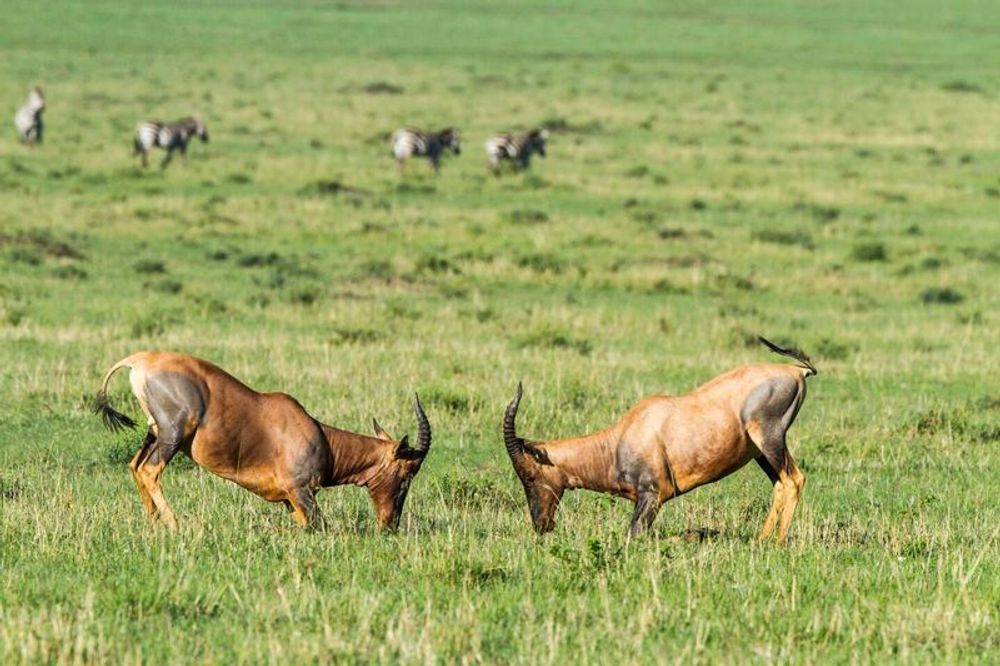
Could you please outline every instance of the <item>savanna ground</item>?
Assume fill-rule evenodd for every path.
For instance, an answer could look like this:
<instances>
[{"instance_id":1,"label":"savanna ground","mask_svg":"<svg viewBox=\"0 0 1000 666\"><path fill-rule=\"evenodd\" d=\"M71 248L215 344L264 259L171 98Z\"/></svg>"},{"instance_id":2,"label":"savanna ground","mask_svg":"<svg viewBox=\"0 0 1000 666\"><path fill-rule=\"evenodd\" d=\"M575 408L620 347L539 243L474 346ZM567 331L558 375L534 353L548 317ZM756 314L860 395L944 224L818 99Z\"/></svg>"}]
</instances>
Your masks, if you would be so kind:
<instances>
[{"instance_id":1,"label":"savanna ground","mask_svg":"<svg viewBox=\"0 0 1000 666\"><path fill-rule=\"evenodd\" d=\"M36 82L48 95L46 142L35 151L18 146L8 118L0 143L0 662L519 662L964 661L1000 659L1000 424L1000 296L999 6L994 2L790 3L750 3L429 3L425 4L14 2L3 11L0 98L11 113ZM165 491L182 524L176 535L147 526L126 465L142 434L109 435L88 407L103 373L115 360L140 349L172 349L208 357L259 389L288 391L326 422L366 432L374 414L396 435L416 430L409 399L419 389L436 432L431 454L414 483L398 535L377 534L365 491L340 487L319 495L329 531L303 533L284 512L178 458L165 474ZM773 358L753 340L756 333L802 346L820 367L790 441L810 481L786 547L754 541L770 500L770 485L755 465L666 505L651 533L623 548L631 504L584 492L567 495L554 533L537 539L500 439L498 420L519 378L527 385L519 427L529 438L567 435L605 427L645 394L683 392L736 364ZM141 170L130 154L133 124L143 117L170 118L202 114L212 137L169 168ZM460 127L466 148L434 177L424 162L396 175L385 136L400 124ZM538 124L551 128L550 155L525 174L488 177L482 143L488 132ZM119 375L112 401L134 417L140 412Z\"/></svg>"}]
</instances>

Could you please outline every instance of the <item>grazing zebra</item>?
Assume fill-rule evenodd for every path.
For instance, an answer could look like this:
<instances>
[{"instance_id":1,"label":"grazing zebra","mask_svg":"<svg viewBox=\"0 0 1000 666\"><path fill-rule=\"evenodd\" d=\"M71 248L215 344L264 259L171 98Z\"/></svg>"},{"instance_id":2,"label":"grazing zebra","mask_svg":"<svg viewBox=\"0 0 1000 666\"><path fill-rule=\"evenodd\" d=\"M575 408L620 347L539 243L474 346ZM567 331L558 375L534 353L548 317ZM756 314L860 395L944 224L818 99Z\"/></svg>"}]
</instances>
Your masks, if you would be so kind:
<instances>
[{"instance_id":1,"label":"grazing zebra","mask_svg":"<svg viewBox=\"0 0 1000 666\"><path fill-rule=\"evenodd\" d=\"M30 145L42 142L43 134L43 128L42 113L45 108L45 99L41 88L36 86L31 89L27 102L18 109L14 117L15 126L23 143Z\"/></svg>"},{"instance_id":2,"label":"grazing zebra","mask_svg":"<svg viewBox=\"0 0 1000 666\"><path fill-rule=\"evenodd\" d=\"M415 156L425 156L430 162L435 172L439 172L441 156L449 149L457 156L461 153L459 136L458 131L450 127L437 132L425 132L411 128L402 128L395 131L392 136L393 151L399 171L402 172L406 159Z\"/></svg>"},{"instance_id":3,"label":"grazing zebra","mask_svg":"<svg viewBox=\"0 0 1000 666\"><path fill-rule=\"evenodd\" d=\"M518 169L524 169L528 167L533 153L537 153L542 157L546 157L545 149L548 136L548 130L537 128L526 133L515 135L505 133L494 135L487 140L485 145L488 156L488 166L495 175L499 175L502 161L511 160Z\"/></svg>"},{"instance_id":4,"label":"grazing zebra","mask_svg":"<svg viewBox=\"0 0 1000 666\"><path fill-rule=\"evenodd\" d=\"M186 159L186 152L188 144L192 136L197 136L203 142L208 142L209 138L205 124L198 117L188 117L173 123L165 123L157 121L145 121L138 124L134 138L134 154L141 154L143 167L148 166L148 153L154 146L166 150L166 155L160 167L165 168L171 160L175 150L180 152Z\"/></svg>"}]
</instances>

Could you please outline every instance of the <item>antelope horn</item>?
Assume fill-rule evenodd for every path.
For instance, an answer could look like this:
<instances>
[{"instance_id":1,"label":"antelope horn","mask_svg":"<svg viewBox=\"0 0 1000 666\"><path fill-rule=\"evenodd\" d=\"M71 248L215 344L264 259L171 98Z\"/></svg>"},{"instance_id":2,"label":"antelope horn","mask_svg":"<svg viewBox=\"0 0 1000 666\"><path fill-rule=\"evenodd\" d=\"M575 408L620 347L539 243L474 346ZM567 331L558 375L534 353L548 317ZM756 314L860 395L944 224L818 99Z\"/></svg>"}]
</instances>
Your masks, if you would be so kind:
<instances>
[{"instance_id":1,"label":"antelope horn","mask_svg":"<svg viewBox=\"0 0 1000 666\"><path fill-rule=\"evenodd\" d=\"M419 396L415 393L414 409L418 423L418 430L417 441L414 449L424 454L428 452L431 442L432 431L431 426L420 401Z\"/></svg>"},{"instance_id":2,"label":"antelope horn","mask_svg":"<svg viewBox=\"0 0 1000 666\"><path fill-rule=\"evenodd\" d=\"M524 455L524 440L516 435L516 428L515 423L517 412L523 393L522 383L519 381L516 394L506 409L503 422L503 428L504 442L509 455L512 459Z\"/></svg>"}]
</instances>

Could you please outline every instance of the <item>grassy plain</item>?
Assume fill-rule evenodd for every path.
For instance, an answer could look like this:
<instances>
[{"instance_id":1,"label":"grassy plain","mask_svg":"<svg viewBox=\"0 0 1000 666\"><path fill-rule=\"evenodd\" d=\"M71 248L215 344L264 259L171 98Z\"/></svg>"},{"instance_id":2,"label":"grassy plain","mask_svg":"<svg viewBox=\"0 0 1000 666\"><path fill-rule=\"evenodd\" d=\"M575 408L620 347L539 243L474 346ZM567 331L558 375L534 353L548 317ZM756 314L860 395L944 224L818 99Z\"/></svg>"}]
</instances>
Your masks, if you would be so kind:
<instances>
[{"instance_id":1,"label":"grassy plain","mask_svg":"<svg viewBox=\"0 0 1000 666\"><path fill-rule=\"evenodd\" d=\"M503 662L526 663L987 661L1000 659L1000 354L999 6L995 2L848 2L512 3L14 2L4 10L0 96L12 112L33 83L43 84L49 99L47 142L35 151L18 146L8 123L0 144L0 662ZM165 475L165 490L182 524L176 535L147 527L125 463L142 435L108 435L87 407L105 368L132 351L157 347L207 356L257 388L289 391L324 421L364 431L374 414L394 433L415 430L408 400L419 389L437 434L397 535L378 535L364 491L341 488L320 494L329 532L301 533L284 512L178 458ZM755 466L666 505L651 534L623 548L630 504L584 492L565 498L555 534L536 539L500 440L499 417L519 378L527 385L520 428L535 438L585 432L607 425L645 394L682 392L737 364L770 358L752 339L756 332L800 345L820 367L790 441L810 480L786 548L755 543L771 490ZM140 170L128 151L137 119L202 114L212 137L166 171ZM400 124L461 127L467 148L434 178L424 163L396 175L384 136ZM481 143L489 132L543 123L553 129L549 155L526 174L488 177ZM113 400L134 416L139 410L118 377Z\"/></svg>"}]
</instances>

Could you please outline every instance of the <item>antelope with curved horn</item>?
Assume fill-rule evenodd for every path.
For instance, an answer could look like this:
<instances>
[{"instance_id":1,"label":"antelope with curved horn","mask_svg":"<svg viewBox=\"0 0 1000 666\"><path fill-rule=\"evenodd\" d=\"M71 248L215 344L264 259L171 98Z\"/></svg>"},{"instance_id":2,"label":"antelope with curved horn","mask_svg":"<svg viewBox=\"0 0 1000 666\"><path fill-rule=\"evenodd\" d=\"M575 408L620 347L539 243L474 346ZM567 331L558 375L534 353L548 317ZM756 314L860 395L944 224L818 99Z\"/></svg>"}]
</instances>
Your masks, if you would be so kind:
<instances>
[{"instance_id":1,"label":"antelope with curved horn","mask_svg":"<svg viewBox=\"0 0 1000 666\"><path fill-rule=\"evenodd\" d=\"M314 494L320 488L344 484L360 485L368 489L381 527L396 529L410 485L429 450L432 430L418 397L413 402L419 427L416 444L411 447L407 435L397 442L373 419L375 437L352 433L318 422L289 394L256 392L217 366L189 355L161 352L139 352L119 361L107 372L96 398L95 408L111 431L135 427L135 421L111 407L106 393L110 378L120 368L130 368L131 388L148 420L147 437L129 465L146 511L152 522L161 519L171 528L177 527L174 515L161 490L160 476L177 451L184 452L202 467L249 490L267 501L284 503L302 526L322 526L322 519Z\"/></svg>"},{"instance_id":2,"label":"antelope with curved horn","mask_svg":"<svg viewBox=\"0 0 1000 666\"><path fill-rule=\"evenodd\" d=\"M581 437L535 442L516 435L515 421L522 394L521 383L504 416L503 430L506 449L525 491L534 527L539 534L552 530L559 502L565 490L582 488L624 497L636 503L628 534L635 535L651 525L663 503L679 495L723 478L754 459L773 483L773 501L759 538L769 538L778 524L777 541L783 543L806 480L787 449L786 436L806 396L806 378L818 372L805 354L795 349L784 349L759 337L771 351L796 359L800 365L765 363L744 365L721 375L683 396L650 396L631 409L621 421L606 430Z\"/></svg>"}]
</instances>

